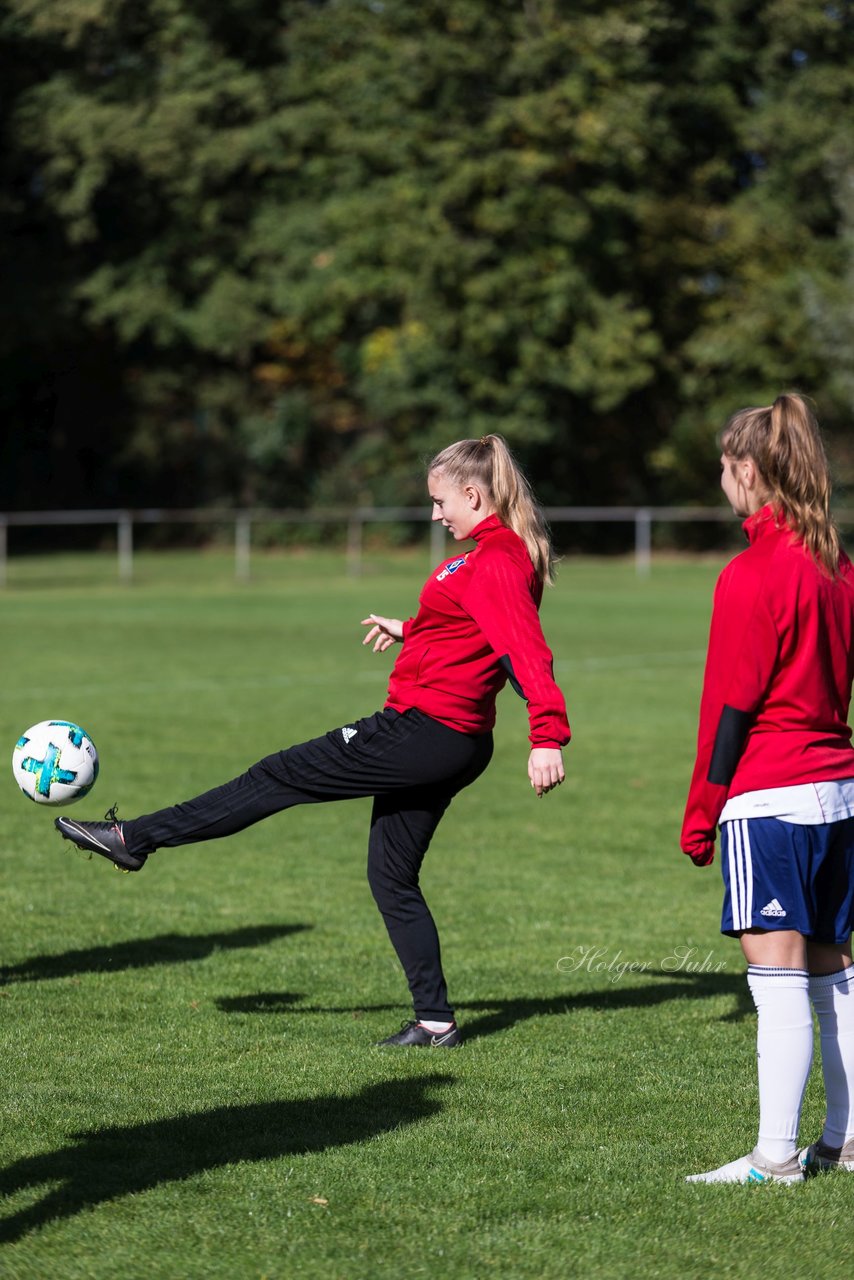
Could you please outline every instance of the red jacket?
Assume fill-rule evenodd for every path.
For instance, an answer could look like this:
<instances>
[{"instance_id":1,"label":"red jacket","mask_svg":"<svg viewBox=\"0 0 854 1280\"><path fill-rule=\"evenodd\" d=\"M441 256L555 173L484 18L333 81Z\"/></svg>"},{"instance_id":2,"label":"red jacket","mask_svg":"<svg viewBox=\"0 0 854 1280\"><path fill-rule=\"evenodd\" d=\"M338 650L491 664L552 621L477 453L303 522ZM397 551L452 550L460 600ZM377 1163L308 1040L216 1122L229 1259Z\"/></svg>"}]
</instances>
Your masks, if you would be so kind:
<instances>
[{"instance_id":1,"label":"red jacket","mask_svg":"<svg viewBox=\"0 0 854 1280\"><path fill-rule=\"evenodd\" d=\"M712 860L717 822L727 798L749 791L854 777L854 751L847 721L854 668L854 570L843 552L838 577L830 578L815 563L802 543L766 506L743 522L750 546L726 566L716 585L700 715L697 754L681 836L682 850L702 865Z\"/></svg>"},{"instance_id":2,"label":"red jacket","mask_svg":"<svg viewBox=\"0 0 854 1280\"><path fill-rule=\"evenodd\" d=\"M510 676L514 678L528 704L532 745L558 748L571 739L563 697L554 680L552 655L543 636L538 614L543 589L522 539L493 515L478 524L471 534L476 546L439 565L422 589L417 616L404 623L403 646L391 674L387 705L400 711L414 707L457 730L472 735L487 733L495 723L495 698Z\"/></svg>"}]
</instances>

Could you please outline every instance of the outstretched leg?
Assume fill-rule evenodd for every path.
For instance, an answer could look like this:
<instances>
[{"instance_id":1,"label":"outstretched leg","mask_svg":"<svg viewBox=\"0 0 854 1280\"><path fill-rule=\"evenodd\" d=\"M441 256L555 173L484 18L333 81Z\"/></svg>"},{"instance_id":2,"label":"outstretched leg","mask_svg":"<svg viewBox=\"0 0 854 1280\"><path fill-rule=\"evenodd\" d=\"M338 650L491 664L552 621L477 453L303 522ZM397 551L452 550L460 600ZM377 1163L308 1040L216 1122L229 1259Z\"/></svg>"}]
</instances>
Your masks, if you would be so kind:
<instances>
[{"instance_id":1,"label":"outstretched leg","mask_svg":"<svg viewBox=\"0 0 854 1280\"><path fill-rule=\"evenodd\" d=\"M273 814L295 805L393 794L417 787L446 784L457 790L475 762L487 763L491 752L491 735L474 737L457 732L414 709L403 713L388 709L262 759L238 777L195 798L131 820L119 821L113 811L105 822L82 822L62 817L55 822L62 835L80 847L103 855L125 870L138 870L156 848L181 846L233 834Z\"/></svg>"}]
</instances>

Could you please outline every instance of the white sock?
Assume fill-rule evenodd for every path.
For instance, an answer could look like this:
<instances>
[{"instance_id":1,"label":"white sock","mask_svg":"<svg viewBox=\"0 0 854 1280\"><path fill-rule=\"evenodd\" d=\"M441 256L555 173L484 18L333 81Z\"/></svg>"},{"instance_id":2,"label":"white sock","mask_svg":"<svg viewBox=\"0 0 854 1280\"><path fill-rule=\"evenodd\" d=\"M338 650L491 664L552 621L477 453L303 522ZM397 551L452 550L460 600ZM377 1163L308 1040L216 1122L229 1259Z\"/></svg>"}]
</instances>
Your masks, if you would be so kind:
<instances>
[{"instance_id":1,"label":"white sock","mask_svg":"<svg viewBox=\"0 0 854 1280\"><path fill-rule=\"evenodd\" d=\"M854 968L850 967L829 975L811 976L809 980L809 993L819 1021L822 1067L827 1103L827 1112L822 1140L830 1147L842 1147L848 1138L854 1137Z\"/></svg>"},{"instance_id":2,"label":"white sock","mask_svg":"<svg viewBox=\"0 0 854 1280\"><path fill-rule=\"evenodd\" d=\"M444 1022L419 1019L419 1025L430 1031L431 1033L436 1034L444 1033L451 1029L454 1025L454 1021Z\"/></svg>"},{"instance_id":3,"label":"white sock","mask_svg":"<svg viewBox=\"0 0 854 1280\"><path fill-rule=\"evenodd\" d=\"M772 1162L783 1163L797 1152L797 1138L802 1101L812 1061L813 1031L807 971L770 966L749 965L747 979L758 1013L757 1046L760 1114L757 1148Z\"/></svg>"}]
</instances>

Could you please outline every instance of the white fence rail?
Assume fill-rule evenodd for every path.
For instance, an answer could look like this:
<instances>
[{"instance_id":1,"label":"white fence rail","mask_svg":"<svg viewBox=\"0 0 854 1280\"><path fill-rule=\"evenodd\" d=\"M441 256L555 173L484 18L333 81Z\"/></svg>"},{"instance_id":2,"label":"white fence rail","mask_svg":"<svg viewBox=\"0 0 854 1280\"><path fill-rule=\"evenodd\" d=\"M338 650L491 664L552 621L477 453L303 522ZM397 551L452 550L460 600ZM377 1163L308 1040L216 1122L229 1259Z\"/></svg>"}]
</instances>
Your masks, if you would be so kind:
<instances>
[{"instance_id":1,"label":"white fence rail","mask_svg":"<svg viewBox=\"0 0 854 1280\"><path fill-rule=\"evenodd\" d=\"M235 575L238 581L249 581L251 569L252 524L324 525L339 524L347 526L346 560L349 573L357 575L361 570L364 529L367 524L386 522L430 522L430 507L360 507L352 509L334 508L311 510L279 509L126 509L0 513L0 587L6 586L9 551L8 531L13 528L30 527L115 526L119 580L129 583L133 580L134 528L139 525L178 524L233 524ZM733 522L730 509L693 506L651 507L589 507L548 507L544 511L552 527L564 523L622 523L634 526L634 554L637 573L642 576L650 572L653 523ZM431 563L439 562L445 550L445 530L439 522L431 523L430 538ZM840 525L854 525L854 511L836 511L835 516Z\"/></svg>"}]
</instances>

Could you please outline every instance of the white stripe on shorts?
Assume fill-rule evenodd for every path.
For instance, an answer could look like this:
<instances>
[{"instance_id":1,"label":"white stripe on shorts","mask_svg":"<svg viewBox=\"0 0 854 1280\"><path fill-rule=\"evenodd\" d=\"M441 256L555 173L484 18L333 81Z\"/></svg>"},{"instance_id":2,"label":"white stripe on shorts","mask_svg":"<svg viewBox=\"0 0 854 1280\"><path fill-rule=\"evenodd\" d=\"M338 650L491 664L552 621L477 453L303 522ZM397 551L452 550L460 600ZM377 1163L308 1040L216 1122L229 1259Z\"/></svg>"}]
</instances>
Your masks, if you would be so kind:
<instances>
[{"instance_id":1,"label":"white stripe on shorts","mask_svg":"<svg viewBox=\"0 0 854 1280\"><path fill-rule=\"evenodd\" d=\"M752 927L753 875L749 831L749 819L728 821L730 838L728 844L729 882L734 930L744 930Z\"/></svg>"}]
</instances>

